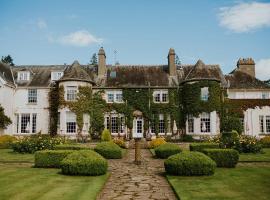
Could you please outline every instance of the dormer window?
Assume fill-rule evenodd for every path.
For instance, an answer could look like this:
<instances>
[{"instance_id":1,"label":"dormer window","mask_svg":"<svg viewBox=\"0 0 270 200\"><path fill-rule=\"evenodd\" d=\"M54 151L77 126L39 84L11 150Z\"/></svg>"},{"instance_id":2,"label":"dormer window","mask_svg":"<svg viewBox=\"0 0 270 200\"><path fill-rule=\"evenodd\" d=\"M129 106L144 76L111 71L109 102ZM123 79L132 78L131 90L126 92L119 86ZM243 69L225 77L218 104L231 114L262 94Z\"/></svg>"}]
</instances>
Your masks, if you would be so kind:
<instances>
[{"instance_id":1,"label":"dormer window","mask_svg":"<svg viewBox=\"0 0 270 200\"><path fill-rule=\"evenodd\" d=\"M154 103L168 103L169 101L168 94L168 90L155 90L153 93L153 99Z\"/></svg>"},{"instance_id":2,"label":"dormer window","mask_svg":"<svg viewBox=\"0 0 270 200\"><path fill-rule=\"evenodd\" d=\"M209 95L209 91L208 87L205 87L201 88L201 100L204 101L208 101Z\"/></svg>"},{"instance_id":3,"label":"dormer window","mask_svg":"<svg viewBox=\"0 0 270 200\"><path fill-rule=\"evenodd\" d=\"M56 81L60 79L63 75L63 72L61 71L55 71L51 72L51 81Z\"/></svg>"},{"instance_id":4,"label":"dormer window","mask_svg":"<svg viewBox=\"0 0 270 200\"><path fill-rule=\"evenodd\" d=\"M17 80L20 81L29 81L30 77L30 72L28 71L21 71L17 73L19 74L18 75Z\"/></svg>"}]
</instances>

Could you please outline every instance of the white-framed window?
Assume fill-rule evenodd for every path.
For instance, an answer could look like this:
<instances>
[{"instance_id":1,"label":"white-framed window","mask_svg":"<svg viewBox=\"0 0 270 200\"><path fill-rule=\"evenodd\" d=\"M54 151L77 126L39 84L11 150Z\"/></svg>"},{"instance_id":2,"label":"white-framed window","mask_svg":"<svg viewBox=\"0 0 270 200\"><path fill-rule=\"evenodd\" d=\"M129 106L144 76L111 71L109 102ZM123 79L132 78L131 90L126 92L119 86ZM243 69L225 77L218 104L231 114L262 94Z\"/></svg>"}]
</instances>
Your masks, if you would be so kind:
<instances>
[{"instance_id":1,"label":"white-framed window","mask_svg":"<svg viewBox=\"0 0 270 200\"><path fill-rule=\"evenodd\" d=\"M188 133L194 133L194 119L192 115L189 115L188 118Z\"/></svg>"},{"instance_id":2,"label":"white-framed window","mask_svg":"<svg viewBox=\"0 0 270 200\"><path fill-rule=\"evenodd\" d=\"M109 114L105 116L105 125L106 129L110 130L111 133L124 133L125 131L125 119L123 115L113 114L109 115Z\"/></svg>"},{"instance_id":3,"label":"white-framed window","mask_svg":"<svg viewBox=\"0 0 270 200\"><path fill-rule=\"evenodd\" d=\"M169 102L168 91L169 90L155 90L153 93L153 99L154 103L167 103Z\"/></svg>"},{"instance_id":4,"label":"white-framed window","mask_svg":"<svg viewBox=\"0 0 270 200\"><path fill-rule=\"evenodd\" d=\"M109 90L107 91L106 92L106 99L107 103L123 103L123 99L122 90Z\"/></svg>"},{"instance_id":5,"label":"white-framed window","mask_svg":"<svg viewBox=\"0 0 270 200\"><path fill-rule=\"evenodd\" d=\"M21 113L17 114L16 115L16 132L19 133L36 133L37 131L37 114L35 113Z\"/></svg>"},{"instance_id":6,"label":"white-framed window","mask_svg":"<svg viewBox=\"0 0 270 200\"><path fill-rule=\"evenodd\" d=\"M159 133L163 133L162 134L166 132L165 129L165 123L164 116L165 115L161 114L159 116L159 126L158 124L159 128Z\"/></svg>"},{"instance_id":7,"label":"white-framed window","mask_svg":"<svg viewBox=\"0 0 270 200\"><path fill-rule=\"evenodd\" d=\"M66 132L69 133L76 133L76 117L75 113L68 111L66 113Z\"/></svg>"},{"instance_id":8,"label":"white-framed window","mask_svg":"<svg viewBox=\"0 0 270 200\"><path fill-rule=\"evenodd\" d=\"M29 81L30 77L30 72L28 71L19 71L18 73L17 80L20 81Z\"/></svg>"},{"instance_id":9,"label":"white-framed window","mask_svg":"<svg viewBox=\"0 0 270 200\"><path fill-rule=\"evenodd\" d=\"M37 103L37 89L28 89L28 103Z\"/></svg>"},{"instance_id":10,"label":"white-framed window","mask_svg":"<svg viewBox=\"0 0 270 200\"><path fill-rule=\"evenodd\" d=\"M201 100L204 101L208 101L209 95L209 88L208 87L205 87L201 88Z\"/></svg>"},{"instance_id":11,"label":"white-framed window","mask_svg":"<svg viewBox=\"0 0 270 200\"><path fill-rule=\"evenodd\" d=\"M270 116L266 116L266 133L270 133Z\"/></svg>"},{"instance_id":12,"label":"white-framed window","mask_svg":"<svg viewBox=\"0 0 270 200\"><path fill-rule=\"evenodd\" d=\"M211 129L210 113L202 113L201 116L201 126L200 124L201 128L201 132L204 133L210 133Z\"/></svg>"},{"instance_id":13,"label":"white-framed window","mask_svg":"<svg viewBox=\"0 0 270 200\"><path fill-rule=\"evenodd\" d=\"M66 93L66 100L69 101L75 101L77 96L77 87L75 86L67 86Z\"/></svg>"},{"instance_id":14,"label":"white-framed window","mask_svg":"<svg viewBox=\"0 0 270 200\"><path fill-rule=\"evenodd\" d=\"M259 118L260 132L260 133L264 133L264 116L260 115Z\"/></svg>"},{"instance_id":15,"label":"white-framed window","mask_svg":"<svg viewBox=\"0 0 270 200\"><path fill-rule=\"evenodd\" d=\"M269 93L265 92L262 92L262 99L269 99Z\"/></svg>"},{"instance_id":16,"label":"white-framed window","mask_svg":"<svg viewBox=\"0 0 270 200\"><path fill-rule=\"evenodd\" d=\"M63 75L63 72L61 71L52 71L51 74L51 81L56 81L60 79Z\"/></svg>"}]
</instances>

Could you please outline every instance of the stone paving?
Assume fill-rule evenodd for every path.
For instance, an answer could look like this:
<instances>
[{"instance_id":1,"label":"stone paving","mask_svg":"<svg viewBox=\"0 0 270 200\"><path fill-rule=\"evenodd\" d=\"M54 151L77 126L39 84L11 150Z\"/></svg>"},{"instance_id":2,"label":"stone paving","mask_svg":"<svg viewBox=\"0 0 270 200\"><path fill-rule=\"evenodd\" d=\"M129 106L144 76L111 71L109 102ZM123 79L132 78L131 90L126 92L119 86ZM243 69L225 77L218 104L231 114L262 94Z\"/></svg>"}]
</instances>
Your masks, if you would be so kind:
<instances>
[{"instance_id":1,"label":"stone paving","mask_svg":"<svg viewBox=\"0 0 270 200\"><path fill-rule=\"evenodd\" d=\"M128 149L127 155L123 159L117 160L109 160L109 170L111 173L110 177L97 199L100 200L175 200L177 199L173 191L170 186L165 177L164 169L163 165L164 161L159 159L153 159L151 152L147 149L141 149L142 157L142 165L134 165L134 149Z\"/></svg>"}]
</instances>

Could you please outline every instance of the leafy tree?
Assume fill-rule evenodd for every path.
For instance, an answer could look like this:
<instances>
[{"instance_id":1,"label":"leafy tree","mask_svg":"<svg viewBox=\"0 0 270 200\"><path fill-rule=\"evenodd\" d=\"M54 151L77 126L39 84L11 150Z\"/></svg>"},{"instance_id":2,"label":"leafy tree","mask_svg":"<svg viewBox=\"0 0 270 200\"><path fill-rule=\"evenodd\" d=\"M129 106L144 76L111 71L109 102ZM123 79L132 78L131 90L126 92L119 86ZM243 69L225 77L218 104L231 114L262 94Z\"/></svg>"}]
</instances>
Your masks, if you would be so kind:
<instances>
[{"instance_id":1,"label":"leafy tree","mask_svg":"<svg viewBox=\"0 0 270 200\"><path fill-rule=\"evenodd\" d=\"M90 59L90 64L93 65L97 65L97 55L95 52L92 56L91 61Z\"/></svg>"},{"instance_id":2,"label":"leafy tree","mask_svg":"<svg viewBox=\"0 0 270 200\"><path fill-rule=\"evenodd\" d=\"M12 66L14 66L13 59L10 55L6 56L2 56L1 61L2 62L8 64Z\"/></svg>"},{"instance_id":3,"label":"leafy tree","mask_svg":"<svg viewBox=\"0 0 270 200\"><path fill-rule=\"evenodd\" d=\"M12 123L11 119L5 115L4 110L4 109L0 104L0 129L6 129L7 126Z\"/></svg>"},{"instance_id":4,"label":"leafy tree","mask_svg":"<svg viewBox=\"0 0 270 200\"><path fill-rule=\"evenodd\" d=\"M177 54L175 57L175 63L176 65L180 65L181 63L180 59L179 58Z\"/></svg>"}]
</instances>

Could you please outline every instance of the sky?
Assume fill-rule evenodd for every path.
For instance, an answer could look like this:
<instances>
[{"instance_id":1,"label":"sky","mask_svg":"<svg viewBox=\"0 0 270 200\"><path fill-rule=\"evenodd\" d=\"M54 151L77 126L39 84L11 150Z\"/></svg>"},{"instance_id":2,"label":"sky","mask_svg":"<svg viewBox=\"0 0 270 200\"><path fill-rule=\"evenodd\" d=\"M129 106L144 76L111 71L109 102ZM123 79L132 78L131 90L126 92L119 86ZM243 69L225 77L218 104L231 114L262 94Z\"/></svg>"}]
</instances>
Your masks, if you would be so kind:
<instances>
[{"instance_id":1,"label":"sky","mask_svg":"<svg viewBox=\"0 0 270 200\"><path fill-rule=\"evenodd\" d=\"M199 58L206 64L219 64L224 73L228 73L234 69L239 58L252 57L256 63L256 76L262 80L270 79L270 0L253 1L205 0L110 0L94 1L88 0L0 0L0 56L11 55L16 65L23 65L70 64L76 59L82 64L88 64L93 53L97 53L100 47L104 47L108 64L114 64L116 60L121 64L166 64L169 48L174 48L182 64L195 64Z\"/></svg>"}]
</instances>

